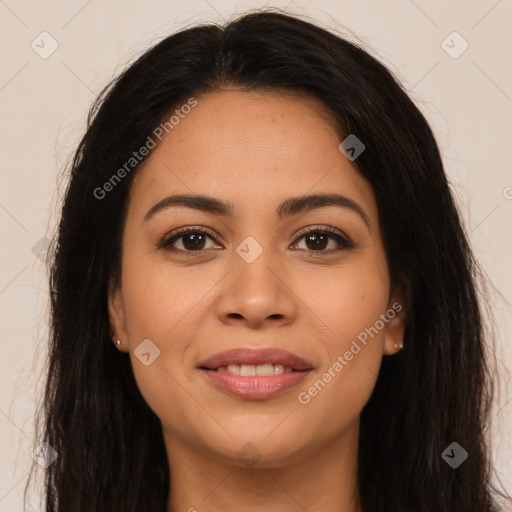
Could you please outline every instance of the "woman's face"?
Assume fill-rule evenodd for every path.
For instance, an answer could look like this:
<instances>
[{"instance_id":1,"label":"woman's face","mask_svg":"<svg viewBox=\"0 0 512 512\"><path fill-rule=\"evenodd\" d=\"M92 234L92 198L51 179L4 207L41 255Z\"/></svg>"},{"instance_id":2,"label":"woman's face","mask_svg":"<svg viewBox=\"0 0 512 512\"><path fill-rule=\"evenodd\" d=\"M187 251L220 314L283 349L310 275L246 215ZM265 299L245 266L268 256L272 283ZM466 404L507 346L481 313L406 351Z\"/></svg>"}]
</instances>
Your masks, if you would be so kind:
<instances>
[{"instance_id":1,"label":"woman's face","mask_svg":"<svg viewBox=\"0 0 512 512\"><path fill-rule=\"evenodd\" d=\"M368 182L357 171L339 148L341 141L321 103L317 99L285 96L277 93L225 90L197 97L197 105L179 119L133 179L123 236L121 286L109 290L109 310L112 327L131 360L136 381L147 403L161 420L168 453L187 447L219 461L242 465L254 454L260 467L275 467L305 458L358 425L359 416L374 387L383 355L393 355L402 341L405 318L398 297L390 297L390 282L374 194ZM195 207L173 204L165 199L175 195L204 196L230 207L207 211L198 200ZM281 349L301 358L306 364L293 366L293 358L259 349ZM338 195L337 203L306 199L315 195ZM178 229L188 227L194 233L173 237ZM231 358L210 358L227 350Z\"/></svg>"}]
</instances>

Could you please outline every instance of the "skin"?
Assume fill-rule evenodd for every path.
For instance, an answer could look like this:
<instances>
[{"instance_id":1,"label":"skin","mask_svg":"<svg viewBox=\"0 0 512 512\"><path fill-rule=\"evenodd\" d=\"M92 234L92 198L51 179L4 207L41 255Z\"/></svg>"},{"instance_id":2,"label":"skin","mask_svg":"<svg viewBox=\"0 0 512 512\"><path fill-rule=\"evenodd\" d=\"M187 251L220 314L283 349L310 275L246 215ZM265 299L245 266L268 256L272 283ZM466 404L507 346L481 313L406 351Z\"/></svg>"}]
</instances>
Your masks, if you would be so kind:
<instances>
[{"instance_id":1,"label":"skin","mask_svg":"<svg viewBox=\"0 0 512 512\"><path fill-rule=\"evenodd\" d=\"M322 102L310 97L227 89L197 97L198 104L168 133L133 179L123 236L121 277L118 285L112 280L109 293L109 317L122 351L129 353L136 381L147 403L161 420L171 475L167 511L261 511L271 503L273 512L321 511L360 512L356 493L357 451L360 413L372 394L383 355L394 355L404 336L405 308L387 323L307 405L298 402L298 394L309 389L351 346L352 341L398 301L403 304L402 297L392 293L375 198L371 186L338 148L342 139ZM313 371L295 388L266 400L247 400L229 395L212 385L197 366L200 360L227 349L243 347L279 347L299 355L313 366ZM351 209L332 206L306 211L279 221L275 210L283 200L308 194L337 192L355 201L368 216L369 226ZM165 197L176 193L205 194L234 204L234 217L224 217L181 206L162 210L144 223L145 212ZM174 240L174 247L191 253L187 256L157 248L158 242L183 226L212 229L218 240L207 238L197 253L187 236ZM321 228L329 226L349 237L356 248L335 252L339 244L332 237L319 249L298 231L309 226ZM249 235L264 249L261 255L250 264L238 255L236 247ZM144 339L149 339L160 349L160 356L146 367L133 352ZM250 441L260 457L252 467L239 460L237 453Z\"/></svg>"}]
</instances>

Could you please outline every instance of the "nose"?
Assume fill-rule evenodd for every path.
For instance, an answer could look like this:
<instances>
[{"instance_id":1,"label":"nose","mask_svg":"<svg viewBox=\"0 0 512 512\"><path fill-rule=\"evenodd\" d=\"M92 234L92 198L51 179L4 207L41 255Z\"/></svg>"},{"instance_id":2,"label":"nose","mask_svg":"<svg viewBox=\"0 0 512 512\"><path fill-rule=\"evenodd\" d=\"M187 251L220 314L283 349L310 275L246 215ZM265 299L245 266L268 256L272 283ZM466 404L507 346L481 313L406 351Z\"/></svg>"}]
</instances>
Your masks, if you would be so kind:
<instances>
[{"instance_id":1,"label":"nose","mask_svg":"<svg viewBox=\"0 0 512 512\"><path fill-rule=\"evenodd\" d=\"M219 283L217 309L217 313L221 322L239 325L243 323L252 328L262 328L265 324L282 326L292 323L295 319L297 312L297 298L293 291L293 277L290 270L278 262L270 250L264 250L255 260L250 263L236 253L233 256L233 267L225 278Z\"/></svg>"}]
</instances>

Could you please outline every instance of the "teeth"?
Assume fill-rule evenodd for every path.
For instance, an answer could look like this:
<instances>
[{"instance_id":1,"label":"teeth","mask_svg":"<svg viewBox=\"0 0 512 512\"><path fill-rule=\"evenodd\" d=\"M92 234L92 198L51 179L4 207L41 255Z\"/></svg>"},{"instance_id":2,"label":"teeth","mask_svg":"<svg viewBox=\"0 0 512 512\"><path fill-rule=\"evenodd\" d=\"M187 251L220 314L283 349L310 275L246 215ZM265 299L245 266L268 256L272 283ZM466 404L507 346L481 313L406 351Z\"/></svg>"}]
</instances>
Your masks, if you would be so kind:
<instances>
[{"instance_id":1,"label":"teeth","mask_svg":"<svg viewBox=\"0 0 512 512\"><path fill-rule=\"evenodd\" d=\"M288 373L294 370L290 367L286 367L279 364L269 364L255 365L243 365L233 364L226 366L218 367L216 371L225 372L235 375L246 376L269 376L278 375L284 373Z\"/></svg>"},{"instance_id":2,"label":"teeth","mask_svg":"<svg viewBox=\"0 0 512 512\"><path fill-rule=\"evenodd\" d=\"M253 365L235 365L239 368L233 368L233 370L238 370L240 375L243 376L252 376L256 375L256 367ZM231 369L228 365L228 373L229 371L230 373Z\"/></svg>"}]
</instances>

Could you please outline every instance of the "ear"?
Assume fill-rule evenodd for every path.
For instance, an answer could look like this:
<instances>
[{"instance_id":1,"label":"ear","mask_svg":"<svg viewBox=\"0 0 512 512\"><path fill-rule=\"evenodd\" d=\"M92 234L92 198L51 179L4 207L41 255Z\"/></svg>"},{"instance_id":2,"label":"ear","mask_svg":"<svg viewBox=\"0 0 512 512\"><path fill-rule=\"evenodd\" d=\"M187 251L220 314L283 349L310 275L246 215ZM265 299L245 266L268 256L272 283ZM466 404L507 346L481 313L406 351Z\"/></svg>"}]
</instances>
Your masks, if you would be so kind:
<instances>
[{"instance_id":1,"label":"ear","mask_svg":"<svg viewBox=\"0 0 512 512\"><path fill-rule=\"evenodd\" d=\"M127 335L124 311L122 300L121 286L114 277L111 277L109 281L108 290L108 313L111 333L113 341L118 349L121 350L127 346ZM122 342L118 347L117 343L118 339Z\"/></svg>"},{"instance_id":2,"label":"ear","mask_svg":"<svg viewBox=\"0 0 512 512\"><path fill-rule=\"evenodd\" d=\"M403 346L407 316L406 307L407 302L406 300L407 294L406 292L407 286L400 286L398 292L392 295L388 303L388 308L385 314L388 320L385 330L384 341L384 355L393 355L400 351Z\"/></svg>"}]
</instances>

